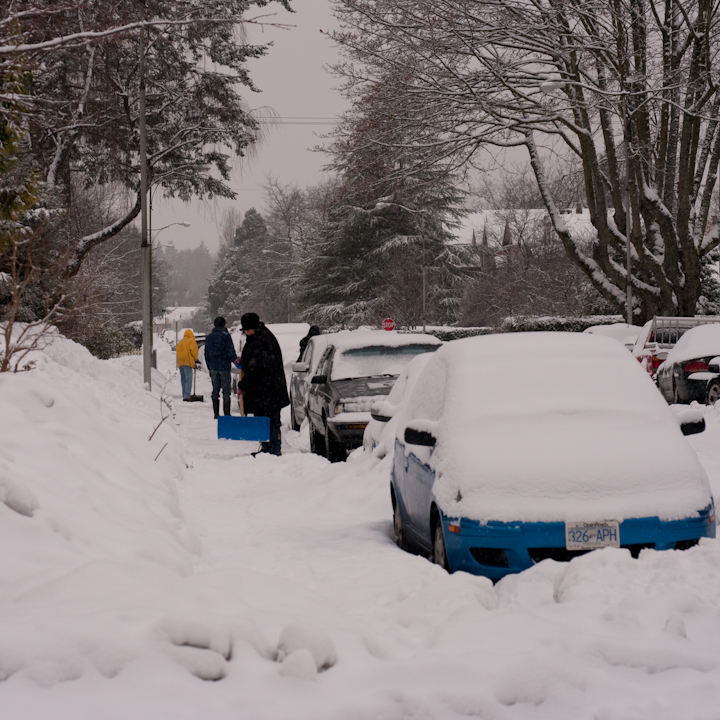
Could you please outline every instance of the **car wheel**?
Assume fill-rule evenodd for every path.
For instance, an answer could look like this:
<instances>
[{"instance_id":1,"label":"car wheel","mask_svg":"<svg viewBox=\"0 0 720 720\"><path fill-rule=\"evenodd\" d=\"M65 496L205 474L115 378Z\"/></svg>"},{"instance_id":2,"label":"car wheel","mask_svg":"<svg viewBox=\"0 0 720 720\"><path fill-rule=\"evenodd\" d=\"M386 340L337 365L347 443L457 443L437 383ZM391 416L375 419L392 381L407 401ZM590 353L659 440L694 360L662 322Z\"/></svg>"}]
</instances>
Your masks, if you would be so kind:
<instances>
[{"instance_id":1,"label":"car wheel","mask_svg":"<svg viewBox=\"0 0 720 720\"><path fill-rule=\"evenodd\" d=\"M343 461L347 460L347 452L345 448L333 435L329 429L327 423L325 423L325 436L324 440L326 456L331 463Z\"/></svg>"},{"instance_id":2,"label":"car wheel","mask_svg":"<svg viewBox=\"0 0 720 720\"><path fill-rule=\"evenodd\" d=\"M300 425L297 421L295 415L294 406L291 399L290 421L291 429L294 431L300 431Z\"/></svg>"},{"instance_id":3,"label":"car wheel","mask_svg":"<svg viewBox=\"0 0 720 720\"><path fill-rule=\"evenodd\" d=\"M441 521L438 517L434 528L433 545L433 553L432 558L434 563L438 565L450 573L450 568L448 562Z\"/></svg>"},{"instance_id":4,"label":"car wheel","mask_svg":"<svg viewBox=\"0 0 720 720\"><path fill-rule=\"evenodd\" d=\"M393 498L393 524L395 541L399 548L405 551L409 551L409 547L404 535L402 521L397 501Z\"/></svg>"},{"instance_id":5,"label":"car wheel","mask_svg":"<svg viewBox=\"0 0 720 720\"><path fill-rule=\"evenodd\" d=\"M323 456L325 454L324 439L322 435L314 429L314 427L311 422L309 426L310 436L310 448L312 453Z\"/></svg>"},{"instance_id":6,"label":"car wheel","mask_svg":"<svg viewBox=\"0 0 720 720\"><path fill-rule=\"evenodd\" d=\"M716 401L720 399L720 382L716 381L711 381L708 385L706 393L706 398L705 400L707 405L714 405Z\"/></svg>"}]
</instances>

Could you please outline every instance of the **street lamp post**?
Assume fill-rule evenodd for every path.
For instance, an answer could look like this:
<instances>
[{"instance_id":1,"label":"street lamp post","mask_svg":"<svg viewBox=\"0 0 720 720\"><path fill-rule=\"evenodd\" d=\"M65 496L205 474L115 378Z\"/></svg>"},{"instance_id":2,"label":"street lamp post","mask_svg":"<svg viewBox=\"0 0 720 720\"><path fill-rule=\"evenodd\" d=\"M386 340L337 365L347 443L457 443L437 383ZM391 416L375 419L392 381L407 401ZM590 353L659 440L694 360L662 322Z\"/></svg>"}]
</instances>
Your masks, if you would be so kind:
<instances>
[{"instance_id":1,"label":"street lamp post","mask_svg":"<svg viewBox=\"0 0 720 720\"><path fill-rule=\"evenodd\" d=\"M142 269L143 273L142 317L143 327L143 358L144 380L149 390L151 389L151 370L154 366L153 357L153 319L152 292L153 288L152 281L153 276L152 267L152 256L153 244L160 233L167 228L176 225L189 228L191 223L184 221L169 223L153 232L150 228L144 237L150 237L147 248L142 244L143 257ZM150 371L146 373L146 365L149 361ZM174 247L171 242L166 247Z\"/></svg>"},{"instance_id":2,"label":"street lamp post","mask_svg":"<svg viewBox=\"0 0 720 720\"><path fill-rule=\"evenodd\" d=\"M139 154L141 182L141 242L142 288L141 293L142 309L143 380L149 391L151 387L152 351L152 315L151 302L152 296L151 273L151 246L148 233L147 193L148 188L147 167L146 108L145 73L145 29L143 24L140 29L139 86ZM143 1L143 20L145 20L145 7Z\"/></svg>"}]
</instances>

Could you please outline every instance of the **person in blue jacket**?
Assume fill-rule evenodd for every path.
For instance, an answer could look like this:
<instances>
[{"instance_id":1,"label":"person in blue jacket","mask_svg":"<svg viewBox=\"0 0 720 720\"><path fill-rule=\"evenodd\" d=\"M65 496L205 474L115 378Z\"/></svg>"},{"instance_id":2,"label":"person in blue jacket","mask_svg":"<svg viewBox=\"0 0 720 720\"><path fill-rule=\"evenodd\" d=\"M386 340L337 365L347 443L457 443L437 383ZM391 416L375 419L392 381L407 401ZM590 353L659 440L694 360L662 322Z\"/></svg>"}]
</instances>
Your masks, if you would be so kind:
<instances>
[{"instance_id":1,"label":"person in blue jacket","mask_svg":"<svg viewBox=\"0 0 720 720\"><path fill-rule=\"evenodd\" d=\"M231 364L236 362L237 356L232 338L226 327L226 320L222 317L217 317L214 321L214 328L206 337L204 354L205 358L205 363L209 371L212 387L211 395L215 419L219 414L219 398L221 388L223 396L223 414L227 416L231 415Z\"/></svg>"}]
</instances>

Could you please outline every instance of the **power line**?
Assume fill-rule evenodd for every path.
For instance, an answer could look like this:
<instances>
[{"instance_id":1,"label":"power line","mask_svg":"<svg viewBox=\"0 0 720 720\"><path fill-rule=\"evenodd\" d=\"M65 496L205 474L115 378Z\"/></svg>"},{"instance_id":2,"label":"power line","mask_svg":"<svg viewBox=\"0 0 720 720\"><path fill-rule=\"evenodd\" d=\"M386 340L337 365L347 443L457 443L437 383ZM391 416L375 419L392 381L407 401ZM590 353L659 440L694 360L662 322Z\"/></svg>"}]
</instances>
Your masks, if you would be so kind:
<instances>
[{"instance_id":1,"label":"power line","mask_svg":"<svg viewBox=\"0 0 720 720\"><path fill-rule=\"evenodd\" d=\"M328 117L289 116L282 117L265 117L255 118L260 122L266 124L301 125L333 125L338 122L338 118Z\"/></svg>"}]
</instances>

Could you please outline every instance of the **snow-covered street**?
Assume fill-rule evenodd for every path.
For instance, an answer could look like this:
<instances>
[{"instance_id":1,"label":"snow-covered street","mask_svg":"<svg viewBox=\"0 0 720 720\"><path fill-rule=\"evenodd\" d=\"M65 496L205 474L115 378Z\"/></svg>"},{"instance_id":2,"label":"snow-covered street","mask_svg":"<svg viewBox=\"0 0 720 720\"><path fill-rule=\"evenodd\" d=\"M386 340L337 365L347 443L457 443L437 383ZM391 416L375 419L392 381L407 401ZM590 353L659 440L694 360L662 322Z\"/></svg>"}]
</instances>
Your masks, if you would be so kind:
<instances>
[{"instance_id":1,"label":"snow-covered street","mask_svg":"<svg viewBox=\"0 0 720 720\"><path fill-rule=\"evenodd\" d=\"M403 553L393 544L388 484L389 462L359 457L333 465L307 451L307 436L284 428L283 457L249 456L256 444L217 440L206 374L199 375L197 392L206 395L205 403L180 403L171 350L162 348L152 396L139 386L139 356L101 362L70 341L58 340L30 373L0 377L0 542L0 717L17 720L41 718L309 720L431 718L645 720L720 718L720 543L713 540L685 552L644 551L636 561L625 550L604 549L563 564L547 561L498 583L463 573L449 575L423 558ZM720 495L720 410L710 410L706 433L690 438ZM147 441L162 416L173 413Z\"/></svg>"}]
</instances>

